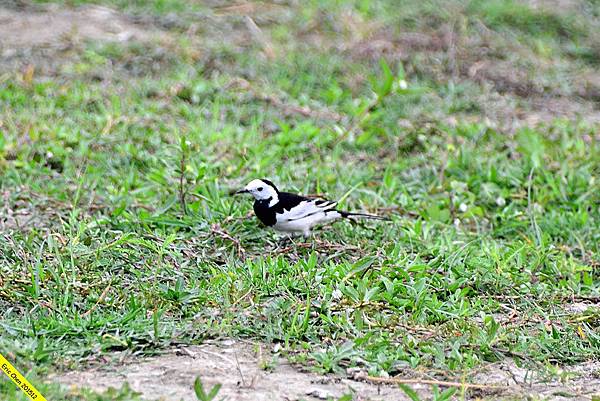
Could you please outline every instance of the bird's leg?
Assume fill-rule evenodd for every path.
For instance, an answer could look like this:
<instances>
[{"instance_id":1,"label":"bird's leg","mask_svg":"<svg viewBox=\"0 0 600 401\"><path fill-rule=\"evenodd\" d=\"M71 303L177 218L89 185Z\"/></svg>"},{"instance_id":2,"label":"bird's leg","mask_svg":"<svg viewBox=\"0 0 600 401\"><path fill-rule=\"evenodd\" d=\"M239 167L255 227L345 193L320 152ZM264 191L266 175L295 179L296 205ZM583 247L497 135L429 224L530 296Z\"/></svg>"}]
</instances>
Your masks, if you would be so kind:
<instances>
[{"instance_id":1,"label":"bird's leg","mask_svg":"<svg viewBox=\"0 0 600 401\"><path fill-rule=\"evenodd\" d=\"M280 246L284 246L290 243L294 246L294 242L292 237L290 233L287 233L279 237L278 245Z\"/></svg>"},{"instance_id":2,"label":"bird's leg","mask_svg":"<svg viewBox=\"0 0 600 401\"><path fill-rule=\"evenodd\" d=\"M297 246L297 244L295 240L294 235L290 234L289 237L289 239L292 245L296 248Z\"/></svg>"},{"instance_id":3,"label":"bird's leg","mask_svg":"<svg viewBox=\"0 0 600 401\"><path fill-rule=\"evenodd\" d=\"M309 229L308 229L303 232L304 241L305 240L308 244L310 239L310 243L313 243L314 245L314 241L312 241L313 237L313 234L311 230Z\"/></svg>"}]
</instances>

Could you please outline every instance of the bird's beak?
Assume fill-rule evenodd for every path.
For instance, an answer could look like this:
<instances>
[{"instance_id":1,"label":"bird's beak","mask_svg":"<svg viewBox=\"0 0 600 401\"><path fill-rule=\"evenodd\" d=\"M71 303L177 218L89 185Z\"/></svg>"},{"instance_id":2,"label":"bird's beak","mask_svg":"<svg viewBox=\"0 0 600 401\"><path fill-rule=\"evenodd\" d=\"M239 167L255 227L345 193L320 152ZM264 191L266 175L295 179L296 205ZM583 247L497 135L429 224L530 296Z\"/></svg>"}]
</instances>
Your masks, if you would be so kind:
<instances>
[{"instance_id":1,"label":"bird's beak","mask_svg":"<svg viewBox=\"0 0 600 401\"><path fill-rule=\"evenodd\" d=\"M240 190L231 192L231 195L236 195L245 193L249 193L250 192L246 189L242 189Z\"/></svg>"}]
</instances>

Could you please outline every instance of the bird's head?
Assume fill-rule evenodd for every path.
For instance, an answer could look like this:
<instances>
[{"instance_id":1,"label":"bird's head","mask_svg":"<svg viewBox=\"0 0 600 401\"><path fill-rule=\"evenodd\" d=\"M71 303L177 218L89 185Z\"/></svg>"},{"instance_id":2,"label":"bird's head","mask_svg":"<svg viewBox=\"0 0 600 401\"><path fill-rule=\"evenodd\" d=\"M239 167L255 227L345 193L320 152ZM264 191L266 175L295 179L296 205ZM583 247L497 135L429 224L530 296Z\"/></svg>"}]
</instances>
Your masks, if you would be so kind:
<instances>
[{"instance_id":1,"label":"bird's head","mask_svg":"<svg viewBox=\"0 0 600 401\"><path fill-rule=\"evenodd\" d=\"M239 194L248 193L252 195L256 200L270 200L269 205L271 206L278 202L279 196L278 197L279 191L271 181L264 179L254 179L247 184L244 188L240 190L235 192L234 194Z\"/></svg>"}]
</instances>

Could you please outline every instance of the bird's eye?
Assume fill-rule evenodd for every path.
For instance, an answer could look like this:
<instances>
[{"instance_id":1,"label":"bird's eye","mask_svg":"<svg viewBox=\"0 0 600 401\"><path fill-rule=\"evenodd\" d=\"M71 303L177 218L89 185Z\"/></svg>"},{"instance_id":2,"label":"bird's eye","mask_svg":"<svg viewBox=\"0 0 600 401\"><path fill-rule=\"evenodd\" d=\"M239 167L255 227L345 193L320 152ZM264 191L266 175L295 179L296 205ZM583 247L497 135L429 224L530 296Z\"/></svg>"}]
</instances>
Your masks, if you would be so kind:
<instances>
[{"instance_id":1,"label":"bird's eye","mask_svg":"<svg viewBox=\"0 0 600 401\"><path fill-rule=\"evenodd\" d=\"M262 191L263 189L263 187L258 187L257 189L258 191Z\"/></svg>"}]
</instances>

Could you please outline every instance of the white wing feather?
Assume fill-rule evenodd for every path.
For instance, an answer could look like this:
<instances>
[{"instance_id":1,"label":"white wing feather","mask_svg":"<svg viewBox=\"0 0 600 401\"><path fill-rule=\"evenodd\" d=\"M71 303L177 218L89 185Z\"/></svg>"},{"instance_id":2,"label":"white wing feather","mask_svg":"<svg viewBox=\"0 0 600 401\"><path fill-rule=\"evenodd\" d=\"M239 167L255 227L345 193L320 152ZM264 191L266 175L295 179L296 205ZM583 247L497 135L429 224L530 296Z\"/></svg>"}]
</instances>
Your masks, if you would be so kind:
<instances>
[{"instance_id":1,"label":"white wing feather","mask_svg":"<svg viewBox=\"0 0 600 401\"><path fill-rule=\"evenodd\" d=\"M277 220L282 222L285 221L292 221L301 219L318 213L327 211L333 209L337 206L337 202L331 201L327 201L316 199L312 200L303 201L301 202L290 210L289 211L284 209L284 212L280 214L277 214Z\"/></svg>"}]
</instances>

